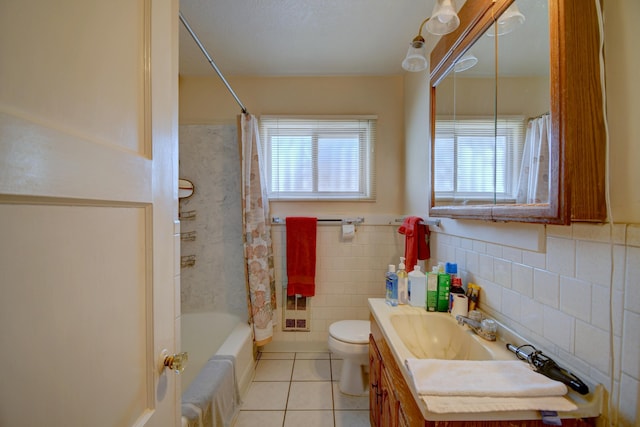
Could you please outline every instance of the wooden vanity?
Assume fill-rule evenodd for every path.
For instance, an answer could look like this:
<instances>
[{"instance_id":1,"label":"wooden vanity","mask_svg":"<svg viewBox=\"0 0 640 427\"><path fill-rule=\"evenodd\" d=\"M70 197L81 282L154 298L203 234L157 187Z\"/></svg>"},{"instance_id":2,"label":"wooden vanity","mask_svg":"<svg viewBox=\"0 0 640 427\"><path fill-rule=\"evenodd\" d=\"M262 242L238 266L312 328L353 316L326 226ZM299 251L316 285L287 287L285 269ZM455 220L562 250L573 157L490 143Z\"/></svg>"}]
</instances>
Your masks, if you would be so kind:
<instances>
[{"instance_id":1,"label":"wooden vanity","mask_svg":"<svg viewBox=\"0 0 640 427\"><path fill-rule=\"evenodd\" d=\"M436 417L432 420L425 416L416 397L408 384L392 350L375 316L371 313L371 332L369 342L369 366L370 370L369 381L370 421L372 427L416 427L420 426L429 427L458 427L469 426L486 427L519 426L523 427L544 426L541 420L474 420L470 419L471 414L460 414L460 418L453 414L447 414L448 419L444 420ZM562 419L563 426L575 427L596 426L596 417L586 419Z\"/></svg>"}]
</instances>

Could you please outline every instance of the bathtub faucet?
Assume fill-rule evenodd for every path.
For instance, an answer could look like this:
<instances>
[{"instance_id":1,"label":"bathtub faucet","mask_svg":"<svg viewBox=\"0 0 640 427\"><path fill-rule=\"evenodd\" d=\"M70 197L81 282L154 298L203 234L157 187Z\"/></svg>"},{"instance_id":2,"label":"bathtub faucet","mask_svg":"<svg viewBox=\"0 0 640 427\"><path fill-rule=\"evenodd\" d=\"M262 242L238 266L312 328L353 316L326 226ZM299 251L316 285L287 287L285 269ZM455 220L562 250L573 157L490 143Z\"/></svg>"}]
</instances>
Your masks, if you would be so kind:
<instances>
[{"instance_id":1,"label":"bathtub faucet","mask_svg":"<svg viewBox=\"0 0 640 427\"><path fill-rule=\"evenodd\" d=\"M490 341L495 341L496 339L497 325L495 321L490 319L485 319L481 321L477 321L470 318L461 315L457 315L456 319L459 325L467 324L472 331L484 339Z\"/></svg>"}]
</instances>

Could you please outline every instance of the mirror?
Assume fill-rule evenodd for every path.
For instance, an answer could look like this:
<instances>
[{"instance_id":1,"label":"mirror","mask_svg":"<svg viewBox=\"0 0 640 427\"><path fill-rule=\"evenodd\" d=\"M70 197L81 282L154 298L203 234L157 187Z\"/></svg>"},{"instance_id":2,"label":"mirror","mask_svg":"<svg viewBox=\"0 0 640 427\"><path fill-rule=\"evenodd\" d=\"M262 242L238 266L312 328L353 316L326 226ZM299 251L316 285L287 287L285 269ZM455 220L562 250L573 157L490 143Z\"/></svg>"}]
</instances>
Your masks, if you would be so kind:
<instances>
[{"instance_id":1,"label":"mirror","mask_svg":"<svg viewBox=\"0 0 640 427\"><path fill-rule=\"evenodd\" d=\"M593 113L602 112L601 96L596 88L574 80L582 78L566 74L568 69L579 70L593 78L598 75L597 44L566 35L559 36L560 27L579 35L587 28L598 31L595 7L576 0L467 0L459 13L461 24L458 30L441 38L431 54L431 184L430 216L568 224L572 220L604 220L604 214L596 205L604 196L603 188L587 189L581 181L585 179L597 186L603 178L604 162L600 161L595 172L590 175L569 166L583 160L595 165L604 148L603 123L594 123ZM595 134L578 143L592 145L593 151L586 155L578 147L576 129L583 119L588 120ZM503 32L502 19L515 12L516 24L507 32ZM471 68L460 66L471 53L478 59ZM590 198L583 206L578 200L584 196ZM581 20L571 16L571 11L581 14ZM564 120L573 115L577 122ZM564 90L573 92L567 97ZM587 100L590 105L579 105Z\"/></svg>"},{"instance_id":2,"label":"mirror","mask_svg":"<svg viewBox=\"0 0 640 427\"><path fill-rule=\"evenodd\" d=\"M182 199L187 198L192 196L194 192L194 186L192 182L188 180L184 179L179 179L178 186L178 199Z\"/></svg>"}]
</instances>

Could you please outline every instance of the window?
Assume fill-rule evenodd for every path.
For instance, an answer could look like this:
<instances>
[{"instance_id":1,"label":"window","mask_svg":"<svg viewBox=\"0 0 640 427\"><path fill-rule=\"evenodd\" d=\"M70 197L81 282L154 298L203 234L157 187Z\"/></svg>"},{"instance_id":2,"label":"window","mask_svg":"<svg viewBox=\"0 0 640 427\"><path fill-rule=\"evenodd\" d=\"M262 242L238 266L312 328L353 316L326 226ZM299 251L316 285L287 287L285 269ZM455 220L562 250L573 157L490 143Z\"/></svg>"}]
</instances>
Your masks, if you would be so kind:
<instances>
[{"instance_id":1,"label":"window","mask_svg":"<svg viewBox=\"0 0 640 427\"><path fill-rule=\"evenodd\" d=\"M376 117L329 117L323 118L262 116L260 122L260 131L266 162L266 176L269 200L371 200L375 199L374 188L374 150L376 130Z\"/></svg>"},{"instance_id":2,"label":"window","mask_svg":"<svg viewBox=\"0 0 640 427\"><path fill-rule=\"evenodd\" d=\"M499 118L495 120L491 118L441 120L440 118L436 121L435 152L435 183L434 188L436 200L441 201L465 200L471 203L484 203L499 200L505 202L514 201L524 142L524 119L520 117L514 118Z\"/></svg>"}]
</instances>

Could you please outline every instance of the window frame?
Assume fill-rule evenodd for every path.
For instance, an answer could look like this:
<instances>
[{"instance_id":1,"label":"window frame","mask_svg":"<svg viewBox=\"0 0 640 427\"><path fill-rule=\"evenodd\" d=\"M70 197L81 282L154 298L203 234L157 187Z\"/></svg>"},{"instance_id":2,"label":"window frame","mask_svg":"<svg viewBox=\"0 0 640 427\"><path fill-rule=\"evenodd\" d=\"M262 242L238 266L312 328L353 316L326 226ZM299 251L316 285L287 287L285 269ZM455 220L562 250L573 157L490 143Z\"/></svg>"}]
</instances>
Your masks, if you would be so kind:
<instances>
[{"instance_id":1,"label":"window frame","mask_svg":"<svg viewBox=\"0 0 640 427\"><path fill-rule=\"evenodd\" d=\"M260 135L265 163L265 178L267 189L267 197L272 201L375 201L375 149L377 125L377 116L330 116L271 115L260 117ZM357 179L358 191L319 191L319 142L323 139L322 135L335 137L341 132L347 135L358 134L358 156ZM311 177L311 191L293 191L279 190L273 187L274 174L273 149L273 138L280 136L278 129L279 123L283 123L287 136L296 136L295 130L300 130L298 136L310 138L312 170ZM345 128L340 130L339 123L345 123Z\"/></svg>"}]
</instances>

